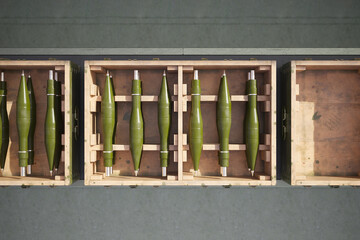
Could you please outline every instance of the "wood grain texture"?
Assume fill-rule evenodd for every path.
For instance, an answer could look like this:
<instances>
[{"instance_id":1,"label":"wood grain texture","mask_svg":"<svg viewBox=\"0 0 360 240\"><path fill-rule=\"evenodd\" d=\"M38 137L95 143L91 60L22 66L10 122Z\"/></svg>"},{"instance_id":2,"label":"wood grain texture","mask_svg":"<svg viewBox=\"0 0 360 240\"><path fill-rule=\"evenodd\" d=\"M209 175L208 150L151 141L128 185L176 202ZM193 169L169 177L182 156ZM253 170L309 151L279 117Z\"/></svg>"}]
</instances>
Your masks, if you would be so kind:
<instances>
[{"instance_id":1,"label":"wood grain texture","mask_svg":"<svg viewBox=\"0 0 360 240\"><path fill-rule=\"evenodd\" d=\"M292 106L292 154L292 184L299 185L358 185L360 180L359 174L360 170L360 86L360 76L358 72L360 61L293 61L291 69L298 69L298 63L303 70L292 74L291 81L292 85L291 92L293 101Z\"/></svg>"},{"instance_id":2,"label":"wood grain texture","mask_svg":"<svg viewBox=\"0 0 360 240\"><path fill-rule=\"evenodd\" d=\"M65 91L62 100L65 110L63 117L67 121L67 109L71 109L69 99L71 89L66 87L70 82L70 61L0 61L0 70L5 72L5 80L7 83L7 107L9 118L10 137L9 146L4 172L4 176L0 178L0 185L65 185L69 185L72 172L70 165L71 144L69 138L72 137L72 129L67 129L71 126L64 125L65 131L65 135L63 145L64 151L62 153L64 161L60 161L58 176L64 176L64 179L60 177L55 178L50 176L44 140L44 123L47 104L47 98L46 91L48 76L48 70L57 68L59 80L64 86ZM31 176L25 178L15 177L20 175L19 169L18 154L18 136L16 122L16 100L20 79L21 69L25 69L25 76L31 75L35 94L37 111L36 112L36 124L34 140L34 163Z\"/></svg>"},{"instance_id":3,"label":"wood grain texture","mask_svg":"<svg viewBox=\"0 0 360 240\"><path fill-rule=\"evenodd\" d=\"M109 61L86 61L85 68L95 70L85 72L85 78L89 87L85 89L86 101L92 99L87 105L85 120L85 129L87 138L85 151L97 152L93 154L86 154L85 185L151 185L168 184L168 180L170 185L197 185L206 184L215 185L232 184L246 185L250 184L261 185L274 185L276 181L276 136L275 132L276 96L276 64L271 61L129 61ZM247 78L247 72L252 69L257 69L256 79L258 83L260 128L261 132L265 134L261 141L256 170L260 174L255 178L251 178L246 164L243 134L243 124L247 98L245 89ZM100 100L105 77L104 70L110 70L113 77L118 112L114 150L115 154L114 173L110 178L102 177L104 169L101 150L102 138ZM230 91L233 96L233 128L230 135L230 158L233 160L229 167L228 173L229 179L219 177L218 152L218 140L216 124L216 100L220 78L224 70L226 70ZM186 139L188 135L189 119L191 99L187 93L191 92L191 83L194 69L198 69L202 92L202 111L204 115L204 146L202 155L201 172L203 179L188 178L192 168L192 163ZM145 125L145 136L144 149L138 181L133 176L133 169L131 155L127 147L129 143L129 115L131 111L131 84L134 69L139 69L143 90L143 101L142 106ZM157 124L157 110L156 97L159 93L162 73L165 69L172 70L166 73L172 98L176 107L172 114L172 125L170 133L170 151L174 151L170 158L168 172L172 177L162 180L158 149L159 135ZM266 112L262 111L261 102L267 103ZM100 132L100 140L96 137ZM175 135L177 141L173 141ZM178 141L183 144L177 145Z\"/></svg>"}]
</instances>

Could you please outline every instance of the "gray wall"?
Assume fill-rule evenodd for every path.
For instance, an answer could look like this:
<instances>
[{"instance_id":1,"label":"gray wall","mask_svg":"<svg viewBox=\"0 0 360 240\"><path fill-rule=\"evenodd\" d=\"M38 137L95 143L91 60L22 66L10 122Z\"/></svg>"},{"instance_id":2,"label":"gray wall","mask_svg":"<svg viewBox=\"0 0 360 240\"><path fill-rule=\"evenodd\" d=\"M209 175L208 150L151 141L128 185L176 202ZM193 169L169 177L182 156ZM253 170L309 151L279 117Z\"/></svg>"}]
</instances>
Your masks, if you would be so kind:
<instances>
[{"instance_id":1,"label":"gray wall","mask_svg":"<svg viewBox=\"0 0 360 240\"><path fill-rule=\"evenodd\" d=\"M269 188L219 187L140 187L136 188L122 187L84 187L81 180L69 187L32 187L28 188L12 187L0 187L0 239L153 239L349 239L358 239L360 234L360 189L349 187L332 188L326 187L292 187L279 180L278 186ZM70 59L81 65L84 59L102 59L107 56L83 56L97 52L107 52L111 55L118 48L177 48L155 50L161 54L185 54L184 48L254 48L244 56L230 56L234 59L246 59L253 57L278 60L279 65L291 59L302 59L309 56L254 56L250 54L258 48L269 48L262 51L267 55L274 48L291 48L288 54L299 52L299 48L360 48L360 4L356 1L297 1L293 0L273 1L108 1L1 1L0 3L0 57L36 59L54 57L61 59ZM353 58L359 56L359 52L347 49L338 49L336 53L355 56L326 56L334 53L334 49L307 50L308 54L319 52L326 55L310 57L317 59ZM159 56L112 56L113 59L150 58ZM160 56L161 59L188 58L197 59L203 56ZM39 54L44 56L19 56L26 53ZM206 56L214 59L231 58L222 56ZM208 53L222 51L218 49L204 50Z\"/></svg>"}]
</instances>

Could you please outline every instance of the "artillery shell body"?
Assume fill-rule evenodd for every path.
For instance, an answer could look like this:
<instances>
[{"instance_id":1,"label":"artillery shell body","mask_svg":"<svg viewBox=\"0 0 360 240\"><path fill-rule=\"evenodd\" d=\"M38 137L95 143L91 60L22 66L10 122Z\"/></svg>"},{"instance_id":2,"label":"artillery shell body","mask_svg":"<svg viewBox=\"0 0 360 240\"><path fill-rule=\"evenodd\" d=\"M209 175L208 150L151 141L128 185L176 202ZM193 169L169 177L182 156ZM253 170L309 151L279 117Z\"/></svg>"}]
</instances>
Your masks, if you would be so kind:
<instances>
[{"instance_id":1,"label":"artillery shell body","mask_svg":"<svg viewBox=\"0 0 360 240\"><path fill-rule=\"evenodd\" d=\"M141 86L141 80L136 78L132 82L132 109L130 121L130 148L132 156L134 166L135 174L139 171L142 153L143 144L144 138L143 118L141 106L141 95L142 91Z\"/></svg>"},{"instance_id":2,"label":"artillery shell body","mask_svg":"<svg viewBox=\"0 0 360 240\"><path fill-rule=\"evenodd\" d=\"M228 86L227 81L226 75L224 74L221 79L218 95L216 121L217 119L217 127L220 145L219 156L219 163L221 167L229 167L229 137L231 126L231 98Z\"/></svg>"},{"instance_id":3,"label":"artillery shell body","mask_svg":"<svg viewBox=\"0 0 360 240\"><path fill-rule=\"evenodd\" d=\"M36 103L32 81L31 77L29 75L27 82L27 86L29 94L30 103L30 107L31 117L29 134L28 139L28 150L29 156L28 165L33 165L34 163L34 138L36 123Z\"/></svg>"},{"instance_id":4,"label":"artillery shell body","mask_svg":"<svg viewBox=\"0 0 360 240\"><path fill-rule=\"evenodd\" d=\"M201 91L200 80L196 78L197 72L192 82L191 90L192 98L191 96L192 101L192 105L190 119L190 127L189 136L190 148L193 164L194 170L198 172L199 165L203 144L203 123L200 104L200 99Z\"/></svg>"},{"instance_id":5,"label":"artillery shell body","mask_svg":"<svg viewBox=\"0 0 360 240\"><path fill-rule=\"evenodd\" d=\"M28 164L29 155L28 152L28 140L30 128L31 120L31 108L27 85L25 76L22 74L21 78L17 97L16 108L16 121L19 139L19 166L25 170L25 168Z\"/></svg>"},{"instance_id":6,"label":"artillery shell body","mask_svg":"<svg viewBox=\"0 0 360 240\"><path fill-rule=\"evenodd\" d=\"M7 89L6 82L1 80L0 85L0 125L1 123L0 130L0 152L0 165L1 169L4 169L9 142L9 123L7 109L7 96L6 98L7 93Z\"/></svg>"},{"instance_id":7,"label":"artillery shell body","mask_svg":"<svg viewBox=\"0 0 360 240\"><path fill-rule=\"evenodd\" d=\"M246 154L248 166L253 175L255 168L258 151L259 145L259 123L257 109L257 90L255 77L253 70L251 76L247 82L247 89L248 99L245 119L244 126L246 150Z\"/></svg>"},{"instance_id":8,"label":"artillery shell body","mask_svg":"<svg viewBox=\"0 0 360 240\"><path fill-rule=\"evenodd\" d=\"M59 168L59 165L61 157L61 136L64 130L63 125L62 115L61 108L61 83L58 79L57 73L55 71L55 79L54 83L55 91L55 111L56 117L55 115L56 121L56 142L57 146L56 147L56 151L54 161L54 168L57 169Z\"/></svg>"},{"instance_id":9,"label":"artillery shell body","mask_svg":"<svg viewBox=\"0 0 360 240\"><path fill-rule=\"evenodd\" d=\"M169 136L171 120L171 104L169 91L166 77L164 74L162 81L159 98L158 99L158 124L160 135L160 158L161 164L160 162L161 167L168 167L169 151L168 147L169 143Z\"/></svg>"},{"instance_id":10,"label":"artillery shell body","mask_svg":"<svg viewBox=\"0 0 360 240\"><path fill-rule=\"evenodd\" d=\"M57 152L59 151L59 146L57 134L58 128L57 115L55 107L56 102L56 98L55 81L51 76L48 81L47 84L47 108L45 120L45 143L46 149L49 165L49 169L52 175L52 170L53 170Z\"/></svg>"},{"instance_id":11,"label":"artillery shell body","mask_svg":"<svg viewBox=\"0 0 360 240\"><path fill-rule=\"evenodd\" d=\"M104 160L104 167L113 167L113 141L115 133L115 121L116 117L115 112L115 104L113 84L110 78L109 74L107 74L106 78L103 92L102 97L101 107L101 111L103 130L104 138L103 136L104 146L103 154Z\"/></svg>"}]
</instances>

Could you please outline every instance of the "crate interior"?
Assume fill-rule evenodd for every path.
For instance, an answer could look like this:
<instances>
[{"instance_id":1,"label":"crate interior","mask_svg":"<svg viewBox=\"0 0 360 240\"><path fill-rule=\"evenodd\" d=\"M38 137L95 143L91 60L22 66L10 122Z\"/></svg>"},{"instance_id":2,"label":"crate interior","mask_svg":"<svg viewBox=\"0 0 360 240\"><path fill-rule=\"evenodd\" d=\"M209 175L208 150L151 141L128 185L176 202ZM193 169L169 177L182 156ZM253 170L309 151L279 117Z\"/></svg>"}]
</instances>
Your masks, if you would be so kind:
<instances>
[{"instance_id":1,"label":"crate interior","mask_svg":"<svg viewBox=\"0 0 360 240\"><path fill-rule=\"evenodd\" d=\"M158 128L158 105L157 100L142 102L142 110L144 122L144 144L160 145L160 136ZM116 101L117 111L117 119L116 128L115 145L129 145L129 125L132 106L132 101ZM139 70L140 78L142 82L142 96L159 96L161 84L164 69L166 71L166 66L148 69L140 66L136 70ZM124 69L126 68L118 69L109 67L105 70L110 70L113 80L115 95L131 96L132 81L134 77L134 68ZM144 149L142 156L138 178L145 177L156 177L161 178L160 154L158 150L148 150ZM130 149L123 151L114 151L113 177L120 176L134 176L134 169ZM101 115L101 103L99 100L96 107L95 121L93 133L100 133L100 143L103 142ZM102 94L106 76L106 72L93 74L93 81L99 88L100 95ZM172 120L169 138L169 145L174 145L174 135L177 131L177 113L172 112ZM174 86L177 82L177 72L167 72L167 79L170 92L170 96L174 96ZM177 175L177 163L175 163L172 150L169 155L168 175ZM97 172L105 172L102 151L97 151L96 166Z\"/></svg>"},{"instance_id":2,"label":"crate interior","mask_svg":"<svg viewBox=\"0 0 360 240\"><path fill-rule=\"evenodd\" d=\"M246 84L249 71L255 69L250 67L242 68L210 68L193 67L199 70L199 77L201 84L201 95L217 95L221 77L225 69L231 96L241 95L246 96ZM203 144L219 144L216 122L216 101L201 101L201 109L203 120ZM245 145L243 130L246 107L246 101L232 101L232 121L230 135L230 144L238 144ZM230 154L229 166L227 170L228 177L215 178L218 180L225 180L233 177L240 178L251 178L251 174L248 170L245 152L244 150L232 150ZM220 176L220 167L218 163L218 150L206 150L203 148L200 161L199 169L201 173L201 177L212 176ZM270 113L262 111L265 101L258 101L258 112L260 124L260 136L266 134L271 134ZM265 84L271 84L270 75L270 71L264 71L262 72L256 72L258 95L265 95ZM262 150L258 152L255 174L270 175L270 163L261 160ZM191 101L187 101L187 110L184 114L184 134L187 134L187 143L189 143L189 128L191 108ZM187 84L187 95L191 97L191 82L193 79L193 72L184 73L184 84ZM190 151L187 151L187 160L183 165L183 172L192 172L193 166ZM260 145L265 145L264 138L260 137Z\"/></svg>"},{"instance_id":3,"label":"crate interior","mask_svg":"<svg viewBox=\"0 0 360 240\"><path fill-rule=\"evenodd\" d=\"M327 176L334 180L343 179L340 177L354 177L359 179L360 166L360 80L359 67L350 69L345 67L343 69L339 68L306 66L306 70L302 71L297 71L296 78L296 85L298 83L299 93L296 97L297 105L295 131L297 140L295 158L296 168L296 176L306 178L306 180L317 179L325 179L319 176Z\"/></svg>"},{"instance_id":4,"label":"crate interior","mask_svg":"<svg viewBox=\"0 0 360 240\"><path fill-rule=\"evenodd\" d=\"M38 67L24 66L12 66L10 69L6 68L4 69L0 64L0 71L5 72L5 80L7 84L7 107L9 119L9 145L3 177L0 177L0 181L5 180L17 179L18 180L32 180L34 181L45 178L50 179L54 179L54 177L50 177L49 169L44 140L44 124L47 105L47 94L46 89L50 69L54 70L55 66L42 66ZM16 102L22 69L24 69L26 78L31 74L36 101L36 126L34 138L34 164L32 167L32 174L22 178L18 177L20 173L18 157L18 135L16 123ZM57 176L64 176L64 150L60 153L62 154ZM64 71L58 71L58 78L64 85ZM64 101L64 96L62 96L62 101ZM62 111L63 118L64 120L64 114Z\"/></svg>"}]
</instances>

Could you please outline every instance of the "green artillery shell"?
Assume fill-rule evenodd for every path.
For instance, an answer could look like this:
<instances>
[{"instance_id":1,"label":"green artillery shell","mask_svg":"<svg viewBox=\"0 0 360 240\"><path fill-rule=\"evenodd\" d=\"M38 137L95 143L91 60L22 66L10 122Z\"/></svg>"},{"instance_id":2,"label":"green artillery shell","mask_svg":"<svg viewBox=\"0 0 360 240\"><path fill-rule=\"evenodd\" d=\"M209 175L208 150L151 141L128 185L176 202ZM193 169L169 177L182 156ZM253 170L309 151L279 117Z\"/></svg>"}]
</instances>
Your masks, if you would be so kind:
<instances>
[{"instance_id":1,"label":"green artillery shell","mask_svg":"<svg viewBox=\"0 0 360 240\"><path fill-rule=\"evenodd\" d=\"M219 156L219 163L221 167L221 172L223 176L226 176L226 169L229 165L229 137L231 125L231 98L227 82L225 71L222 77L219 88L218 98L217 105L217 113L216 117L217 123L217 127L220 145Z\"/></svg>"},{"instance_id":2,"label":"green artillery shell","mask_svg":"<svg viewBox=\"0 0 360 240\"><path fill-rule=\"evenodd\" d=\"M56 151L54 160L54 164L55 172L58 170L61 157L61 135L63 131L63 125L61 107L61 83L58 79L58 74L59 73L55 72L54 80L55 94L55 104L56 132Z\"/></svg>"},{"instance_id":3,"label":"green artillery shell","mask_svg":"<svg viewBox=\"0 0 360 240\"><path fill-rule=\"evenodd\" d=\"M20 172L21 176L25 176L25 169L28 164L28 157L29 159L28 150L28 139L31 121L31 111L30 100L27 87L26 80L25 76L23 71L22 73L18 93L16 105L16 120L19 139L19 160Z\"/></svg>"},{"instance_id":4,"label":"green artillery shell","mask_svg":"<svg viewBox=\"0 0 360 240\"><path fill-rule=\"evenodd\" d=\"M102 122L103 128L103 135L104 133L103 139L104 145L103 153L104 161L104 165L106 169L106 176L110 176L112 172L113 160L113 143L115 128L115 121L116 117L115 112L115 104L113 84L111 80L108 71L107 73L104 88L102 96L101 109Z\"/></svg>"},{"instance_id":5,"label":"green artillery shell","mask_svg":"<svg viewBox=\"0 0 360 240\"><path fill-rule=\"evenodd\" d=\"M141 107L141 93L142 93L138 70L134 70L134 79L132 82L132 109L130 121L130 148L134 165L135 175L136 177L139 170L142 153L143 144L144 138L143 119Z\"/></svg>"},{"instance_id":6,"label":"green artillery shell","mask_svg":"<svg viewBox=\"0 0 360 240\"><path fill-rule=\"evenodd\" d=\"M168 147L169 143L169 136L171 120L171 107L170 109L171 104L169 91L166 77L165 70L164 72L160 92L158 100L158 124L160 135L160 164L162 168L162 176L166 176L166 167L168 167L169 151Z\"/></svg>"},{"instance_id":7,"label":"green artillery shell","mask_svg":"<svg viewBox=\"0 0 360 240\"><path fill-rule=\"evenodd\" d=\"M54 167L54 163L56 158L56 154L58 150L57 128L57 124L55 104L56 100L55 85L55 81L53 78L53 72L51 69L49 72L49 79L47 83L47 108L45 120L45 144L49 165L50 174L52 177L52 171Z\"/></svg>"},{"instance_id":8,"label":"green artillery shell","mask_svg":"<svg viewBox=\"0 0 360 240\"><path fill-rule=\"evenodd\" d=\"M111 74L110 76L110 79L112 84L113 92L114 97L115 95L115 90L113 82L113 78ZM117 115L117 104L115 101L115 115L116 117ZM113 143L115 143L116 131L114 131L113 138ZM117 123L117 119L115 116L115 126L114 128L116 129Z\"/></svg>"},{"instance_id":9,"label":"green artillery shell","mask_svg":"<svg viewBox=\"0 0 360 240\"><path fill-rule=\"evenodd\" d=\"M199 168L199 164L203 145L203 124L201 112L200 101L201 90L200 81L198 78L198 72L196 69L194 72L194 79L192 82L191 92L192 94L192 106L190 118L190 127L189 136L190 148L194 169L196 175Z\"/></svg>"},{"instance_id":10,"label":"green artillery shell","mask_svg":"<svg viewBox=\"0 0 360 240\"><path fill-rule=\"evenodd\" d=\"M7 96L6 98L7 92L7 88L6 83L4 80L4 74L2 71L1 75L0 88L0 125L1 123L0 130L0 152L0 161L1 171L3 171L5 165L6 157L8 149L9 141L9 123L7 109Z\"/></svg>"},{"instance_id":11,"label":"green artillery shell","mask_svg":"<svg viewBox=\"0 0 360 240\"><path fill-rule=\"evenodd\" d=\"M28 174L31 174L31 167L34 163L34 136L36 124L36 104L33 86L31 77L29 74L27 82L28 93L29 91L30 107L31 117L29 134L28 139L28 152L29 156L28 165Z\"/></svg>"},{"instance_id":12,"label":"green artillery shell","mask_svg":"<svg viewBox=\"0 0 360 240\"><path fill-rule=\"evenodd\" d=\"M245 119L244 126L246 150L247 163L252 175L254 175L255 166L256 162L259 145L259 123L257 109L257 90L255 76L255 72L252 70L249 74L249 79L247 82L247 89L248 99Z\"/></svg>"}]
</instances>

